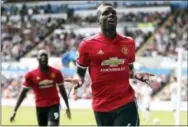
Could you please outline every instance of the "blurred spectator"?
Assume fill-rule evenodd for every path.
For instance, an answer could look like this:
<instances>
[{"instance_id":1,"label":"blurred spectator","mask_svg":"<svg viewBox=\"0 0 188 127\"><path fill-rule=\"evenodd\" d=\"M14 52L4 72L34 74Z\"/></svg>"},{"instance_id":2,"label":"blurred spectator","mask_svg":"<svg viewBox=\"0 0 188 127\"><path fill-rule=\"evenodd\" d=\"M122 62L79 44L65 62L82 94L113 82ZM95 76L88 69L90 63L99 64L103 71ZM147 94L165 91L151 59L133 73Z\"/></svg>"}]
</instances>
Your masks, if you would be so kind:
<instances>
[{"instance_id":1,"label":"blurred spectator","mask_svg":"<svg viewBox=\"0 0 188 127\"><path fill-rule=\"evenodd\" d=\"M12 98L16 98L18 96L21 86L21 81L18 77L18 79L9 79L5 80L3 87L3 97L8 99Z\"/></svg>"},{"instance_id":2,"label":"blurred spectator","mask_svg":"<svg viewBox=\"0 0 188 127\"><path fill-rule=\"evenodd\" d=\"M29 51L42 40L44 39L46 35L54 29L61 21L61 19L55 19L47 18L49 19L35 20L27 20L27 22L22 21L18 20L11 20L8 22L7 23L6 19L2 21L1 40L2 43L1 44L2 48L3 56L2 60L4 61L17 60L21 57L27 52Z\"/></svg>"},{"instance_id":3,"label":"blurred spectator","mask_svg":"<svg viewBox=\"0 0 188 127\"><path fill-rule=\"evenodd\" d=\"M161 28L154 36L154 42L153 46L146 50L143 55L146 56L154 56L158 55L163 56L176 56L178 51L179 50L181 49L188 50L188 46L187 43L188 37L187 33L188 29L188 16L186 12L186 10L180 10L182 11L178 12L174 19L170 24L166 26Z\"/></svg>"},{"instance_id":4,"label":"blurred spectator","mask_svg":"<svg viewBox=\"0 0 188 127\"><path fill-rule=\"evenodd\" d=\"M67 68L71 67L69 66L71 62L75 64L76 66L76 59L78 55L77 52L76 48L73 47L73 48L68 51L65 53L63 55L61 59L62 59L62 63L64 67L69 67Z\"/></svg>"},{"instance_id":5,"label":"blurred spectator","mask_svg":"<svg viewBox=\"0 0 188 127\"><path fill-rule=\"evenodd\" d=\"M160 100L165 101L172 101L172 103L174 107L175 108L177 93L177 88L179 85L177 82L177 81L176 77L171 77L171 79L169 84L170 85L163 89L160 94L159 94L157 98ZM181 101L188 101L188 93L187 95L188 89L187 76L185 76L182 81L181 90Z\"/></svg>"}]
</instances>

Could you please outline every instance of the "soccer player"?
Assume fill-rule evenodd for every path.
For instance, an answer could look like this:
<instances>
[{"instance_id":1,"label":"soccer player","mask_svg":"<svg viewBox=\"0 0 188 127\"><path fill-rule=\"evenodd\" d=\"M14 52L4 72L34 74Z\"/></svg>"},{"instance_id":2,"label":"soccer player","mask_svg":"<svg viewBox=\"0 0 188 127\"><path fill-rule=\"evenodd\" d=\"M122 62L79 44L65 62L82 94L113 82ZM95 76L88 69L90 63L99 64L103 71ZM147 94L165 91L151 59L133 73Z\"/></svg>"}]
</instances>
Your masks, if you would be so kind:
<instances>
[{"instance_id":1,"label":"soccer player","mask_svg":"<svg viewBox=\"0 0 188 127\"><path fill-rule=\"evenodd\" d=\"M58 91L57 87L58 85L59 91L64 100L67 107L66 112L67 116L70 120L71 114L68 101L68 98L63 84L64 80L60 70L54 68L48 65L48 53L44 50L40 50L38 55L38 59L39 67L33 70L28 72L25 76L25 80L23 84L23 89L22 89L15 106L14 111L10 119L11 122L14 121L15 116L18 109L20 105L26 96L26 95L30 88L34 91L35 97L36 107L36 111L38 123L39 126L57 126L59 125L60 111L60 99L58 95Z\"/></svg>"},{"instance_id":2,"label":"soccer player","mask_svg":"<svg viewBox=\"0 0 188 127\"><path fill-rule=\"evenodd\" d=\"M87 67L88 67L92 83L91 85L92 91L92 105L94 112L96 120L98 126L139 126L139 119L137 107L135 100L135 94L132 88L129 83L129 78L135 78L143 82L149 83L149 79L152 74L144 73L133 73L133 63L135 59L135 45L134 40L130 37L123 36L119 35L116 31L117 21L117 16L116 11L112 5L108 3L104 3L99 6L97 10L97 14L98 22L101 28L101 32L93 36L83 39L78 48L77 69L78 77L81 81L74 87L79 88L84 83L84 79Z\"/></svg>"}]
</instances>

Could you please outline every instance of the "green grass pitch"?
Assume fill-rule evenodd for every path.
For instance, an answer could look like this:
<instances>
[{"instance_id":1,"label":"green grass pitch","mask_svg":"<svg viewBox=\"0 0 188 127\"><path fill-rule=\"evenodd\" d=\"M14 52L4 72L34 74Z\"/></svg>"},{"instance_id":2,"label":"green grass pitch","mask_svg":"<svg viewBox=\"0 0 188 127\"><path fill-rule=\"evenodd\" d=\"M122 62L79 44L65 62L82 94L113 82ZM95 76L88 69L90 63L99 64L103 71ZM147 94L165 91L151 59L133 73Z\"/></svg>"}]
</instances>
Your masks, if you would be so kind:
<instances>
[{"instance_id":1,"label":"green grass pitch","mask_svg":"<svg viewBox=\"0 0 188 127\"><path fill-rule=\"evenodd\" d=\"M16 118L14 123L10 123L9 120L9 118L12 112L13 108L14 107L7 107L9 106L3 107L5 106L1 107L1 119L2 125L14 125L12 126L19 125L37 125L36 115L35 108L33 107L20 107L17 113ZM65 111L63 110L62 109L61 113L60 125L96 125L95 120L93 113L94 112L90 109L71 109L72 117L72 119L70 120L66 118ZM149 121L145 121L142 116L142 112L140 112L140 121L141 125L153 125L153 120L154 118L158 118L159 122L160 122L159 125L174 125L175 121L173 118L173 113L170 111L152 111L150 116L150 120ZM184 113L182 110L181 115L181 125L188 125L188 114L185 110Z\"/></svg>"}]
</instances>

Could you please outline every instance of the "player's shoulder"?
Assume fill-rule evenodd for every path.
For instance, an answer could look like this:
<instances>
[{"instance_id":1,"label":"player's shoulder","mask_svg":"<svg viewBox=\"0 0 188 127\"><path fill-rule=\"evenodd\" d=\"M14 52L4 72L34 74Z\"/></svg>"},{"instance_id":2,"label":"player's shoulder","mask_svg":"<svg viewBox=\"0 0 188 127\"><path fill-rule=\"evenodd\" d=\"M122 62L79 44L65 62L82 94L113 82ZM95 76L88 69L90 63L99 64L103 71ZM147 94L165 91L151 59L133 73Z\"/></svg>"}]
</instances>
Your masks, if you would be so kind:
<instances>
[{"instance_id":1,"label":"player's shoulder","mask_svg":"<svg viewBox=\"0 0 188 127\"><path fill-rule=\"evenodd\" d=\"M84 38L82 42L88 43L94 41L94 40L98 40L100 36L99 34L95 34L91 36L89 36Z\"/></svg>"},{"instance_id":2,"label":"player's shoulder","mask_svg":"<svg viewBox=\"0 0 188 127\"><path fill-rule=\"evenodd\" d=\"M122 40L126 42L129 42L134 43L134 39L132 37L123 35L119 35L121 39Z\"/></svg>"},{"instance_id":3,"label":"player's shoulder","mask_svg":"<svg viewBox=\"0 0 188 127\"><path fill-rule=\"evenodd\" d=\"M55 73L59 73L61 71L59 69L51 66L49 66L50 70Z\"/></svg>"},{"instance_id":4,"label":"player's shoulder","mask_svg":"<svg viewBox=\"0 0 188 127\"><path fill-rule=\"evenodd\" d=\"M81 48L85 47L87 49L91 47L92 45L91 44L99 39L99 34L97 34L87 37L84 38L79 45L79 47L83 47Z\"/></svg>"},{"instance_id":5,"label":"player's shoulder","mask_svg":"<svg viewBox=\"0 0 188 127\"><path fill-rule=\"evenodd\" d=\"M34 75L39 69L38 68L34 68L34 69L28 71L28 72L24 75L28 77Z\"/></svg>"}]
</instances>

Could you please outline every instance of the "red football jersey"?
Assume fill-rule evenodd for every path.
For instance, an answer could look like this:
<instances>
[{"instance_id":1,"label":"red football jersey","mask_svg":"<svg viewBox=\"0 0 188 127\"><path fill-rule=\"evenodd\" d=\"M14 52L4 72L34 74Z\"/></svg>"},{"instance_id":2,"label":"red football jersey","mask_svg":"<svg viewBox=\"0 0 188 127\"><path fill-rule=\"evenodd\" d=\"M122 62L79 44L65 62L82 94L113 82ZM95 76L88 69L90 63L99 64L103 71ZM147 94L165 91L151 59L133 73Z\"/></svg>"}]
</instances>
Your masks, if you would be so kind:
<instances>
[{"instance_id":1,"label":"red football jersey","mask_svg":"<svg viewBox=\"0 0 188 127\"><path fill-rule=\"evenodd\" d=\"M60 71L59 70L49 66L49 72L45 73L44 73L38 68L29 72L25 75L25 80L23 85L26 87L31 87L35 95L35 100L37 108L38 107L45 107L60 103L60 99L58 94L57 85L57 84L62 85L61 83L63 83L63 77Z\"/></svg>"},{"instance_id":2,"label":"red football jersey","mask_svg":"<svg viewBox=\"0 0 188 127\"><path fill-rule=\"evenodd\" d=\"M113 110L135 99L135 95L134 91L130 85L129 80L129 64L135 61L135 44L133 39L129 37L124 37L118 34L115 39L111 40L107 38L103 35L101 33L85 39L80 43L78 50L79 56L77 60L77 65L84 68L88 67L92 83L91 85L92 89L92 95L93 99L92 104L94 110L104 112Z\"/></svg>"}]
</instances>

